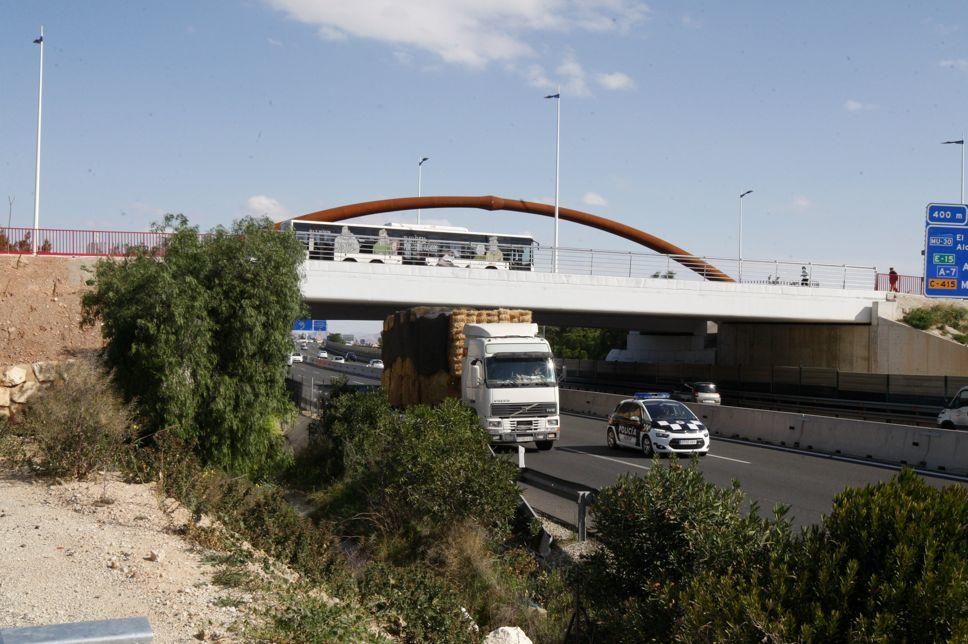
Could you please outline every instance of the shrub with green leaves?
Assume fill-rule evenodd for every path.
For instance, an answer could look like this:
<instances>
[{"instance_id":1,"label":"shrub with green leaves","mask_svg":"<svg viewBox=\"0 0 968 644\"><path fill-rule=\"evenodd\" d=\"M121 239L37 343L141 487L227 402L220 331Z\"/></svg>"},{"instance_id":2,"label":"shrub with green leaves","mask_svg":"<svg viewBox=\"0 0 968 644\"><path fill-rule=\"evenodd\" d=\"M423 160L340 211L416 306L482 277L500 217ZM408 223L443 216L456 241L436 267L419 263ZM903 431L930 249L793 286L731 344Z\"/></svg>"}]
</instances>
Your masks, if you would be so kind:
<instances>
[{"instance_id":1,"label":"shrub with green leaves","mask_svg":"<svg viewBox=\"0 0 968 644\"><path fill-rule=\"evenodd\" d=\"M686 611L679 625L678 641L846 642L919 642L968 641L968 532L968 490L955 484L939 490L930 486L908 469L887 483L843 491L835 500L832 513L819 525L811 527L798 537L786 555L773 557L770 566L752 575L711 573L696 579L687 593Z\"/></svg>"},{"instance_id":2,"label":"shrub with green leaves","mask_svg":"<svg viewBox=\"0 0 968 644\"><path fill-rule=\"evenodd\" d=\"M743 510L744 495L737 484L724 489L707 482L697 468L674 464L653 466L644 477L624 475L616 483L601 490L593 507L596 528L602 547L578 569L576 578L598 633L608 642L668 641L672 637L682 609L682 592L694 577L708 571L725 572L735 569L751 572L768 564L773 551L785 548L789 541L789 524L783 518L782 507L772 521L758 518L755 505L750 513Z\"/></svg>"},{"instance_id":3,"label":"shrub with green leaves","mask_svg":"<svg viewBox=\"0 0 968 644\"><path fill-rule=\"evenodd\" d=\"M94 361L83 360L65 364L61 369L61 377L31 399L17 426L18 433L31 442L36 449L36 463L50 475L83 478L96 471L115 467L130 454L128 442L133 433L134 410L118 394L106 370Z\"/></svg>"},{"instance_id":4,"label":"shrub with green leaves","mask_svg":"<svg viewBox=\"0 0 968 644\"><path fill-rule=\"evenodd\" d=\"M126 397L136 401L146 421L146 433L165 429L193 444L205 463L263 479L284 461L279 420L292 411L284 387L286 358L291 348L290 331L302 308L298 271L305 250L292 233L275 231L267 219L241 219L229 229L219 227L203 237L181 216L168 215L158 230L174 230L161 256L140 249L122 260L101 260L97 265L91 291L83 299L86 321L101 320L106 341L105 357Z\"/></svg>"}]
</instances>

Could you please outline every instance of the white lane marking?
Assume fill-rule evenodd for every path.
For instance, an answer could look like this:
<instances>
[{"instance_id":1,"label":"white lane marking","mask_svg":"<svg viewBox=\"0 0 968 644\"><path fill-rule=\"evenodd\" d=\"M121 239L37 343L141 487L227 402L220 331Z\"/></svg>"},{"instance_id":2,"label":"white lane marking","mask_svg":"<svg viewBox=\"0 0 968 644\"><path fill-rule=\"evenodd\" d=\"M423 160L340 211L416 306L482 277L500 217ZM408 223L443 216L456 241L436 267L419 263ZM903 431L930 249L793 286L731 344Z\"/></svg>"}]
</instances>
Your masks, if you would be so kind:
<instances>
[{"instance_id":1,"label":"white lane marking","mask_svg":"<svg viewBox=\"0 0 968 644\"><path fill-rule=\"evenodd\" d=\"M751 464L751 462L739 459L732 458L718 455L712 453L708 453L706 457L712 458L716 458L724 460L731 461L743 464Z\"/></svg>"},{"instance_id":2,"label":"white lane marking","mask_svg":"<svg viewBox=\"0 0 968 644\"><path fill-rule=\"evenodd\" d=\"M871 460L867 460L806 450L736 439L719 437L717 435L716 440L798 454L808 456L852 463L899 471L904 467L911 467ZM937 471L915 468L911 468L917 473L925 476L963 482L968 482L968 477Z\"/></svg>"},{"instance_id":3,"label":"white lane marking","mask_svg":"<svg viewBox=\"0 0 968 644\"><path fill-rule=\"evenodd\" d=\"M557 450L580 454L613 462L649 471L650 467L649 467L627 462L619 459L593 454L579 450L571 449L573 448L558 447Z\"/></svg>"}]
</instances>

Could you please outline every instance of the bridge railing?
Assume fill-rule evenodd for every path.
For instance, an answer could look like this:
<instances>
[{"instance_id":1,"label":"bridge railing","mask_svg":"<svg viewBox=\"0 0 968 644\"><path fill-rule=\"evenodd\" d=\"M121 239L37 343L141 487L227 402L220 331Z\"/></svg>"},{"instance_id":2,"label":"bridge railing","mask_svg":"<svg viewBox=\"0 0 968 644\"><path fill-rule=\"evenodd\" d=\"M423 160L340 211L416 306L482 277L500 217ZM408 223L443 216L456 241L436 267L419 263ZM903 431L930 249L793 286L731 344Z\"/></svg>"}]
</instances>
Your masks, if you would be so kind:
<instances>
[{"instance_id":1,"label":"bridge railing","mask_svg":"<svg viewBox=\"0 0 968 644\"><path fill-rule=\"evenodd\" d=\"M555 248L431 239L384 239L374 236L355 235L352 247L341 246L335 237L317 239L304 234L302 239L307 248L307 259L369 263L394 264L509 270L523 270L546 273L554 271ZM735 258L701 257L703 261L743 283L827 288L872 290L875 283L875 267L778 260L743 260L741 264ZM558 271L562 273L601 276L703 280L714 276L704 274L702 267L688 268L697 265L696 257L668 255L658 253L604 250L562 247L557 250Z\"/></svg>"},{"instance_id":2,"label":"bridge railing","mask_svg":"<svg viewBox=\"0 0 968 644\"><path fill-rule=\"evenodd\" d=\"M163 250L169 234L163 233L122 231L76 230L43 228L35 230L31 228L0 227L0 254L28 254L33 253L36 239L36 254L41 255L66 256L124 256L136 248Z\"/></svg>"},{"instance_id":3,"label":"bridge railing","mask_svg":"<svg viewBox=\"0 0 968 644\"><path fill-rule=\"evenodd\" d=\"M554 271L555 248L506 244L490 245L486 243L428 239L390 239L357 235L353 248L341 247L334 237L324 240L303 238L309 260L353 261L365 263L403 264L429 266L452 266L475 269L520 270L546 273ZM734 258L700 257L704 261L742 283L869 290L879 284L875 267L777 260L744 260L740 263ZM667 255L659 253L587 249L564 247L557 249L558 271L562 273L600 276L702 280L712 277L688 266L696 266L695 257ZM36 230L36 251L38 255L73 256L124 256L138 247L163 252L169 234L147 232L51 229L45 228ZM32 228L0 228L0 254L27 254L33 252L35 232Z\"/></svg>"}]
</instances>

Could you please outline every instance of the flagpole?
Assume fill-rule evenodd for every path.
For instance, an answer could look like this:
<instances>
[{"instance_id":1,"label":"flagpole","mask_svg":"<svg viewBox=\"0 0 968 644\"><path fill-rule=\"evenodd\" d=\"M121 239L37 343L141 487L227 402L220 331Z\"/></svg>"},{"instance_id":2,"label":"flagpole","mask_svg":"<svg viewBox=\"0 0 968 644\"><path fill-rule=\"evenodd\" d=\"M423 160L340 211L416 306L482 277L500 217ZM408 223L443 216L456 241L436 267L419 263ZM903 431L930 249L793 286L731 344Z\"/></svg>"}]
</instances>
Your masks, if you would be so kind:
<instances>
[{"instance_id":1,"label":"flagpole","mask_svg":"<svg viewBox=\"0 0 968 644\"><path fill-rule=\"evenodd\" d=\"M33 42L40 45L40 64L38 94L38 108L36 142L35 192L34 211L34 225L32 237L32 254L36 255L38 246L37 241L39 234L40 188L41 154L42 110L43 86L44 56L44 29L41 25L39 38Z\"/></svg>"},{"instance_id":2,"label":"flagpole","mask_svg":"<svg viewBox=\"0 0 968 644\"><path fill-rule=\"evenodd\" d=\"M556 103L556 138L555 173L555 194L554 217L555 224L554 231L554 244L552 261L554 274L558 272L559 221L559 182L560 176L559 172L560 150L560 85L556 94L544 96L547 99L555 99Z\"/></svg>"}]
</instances>

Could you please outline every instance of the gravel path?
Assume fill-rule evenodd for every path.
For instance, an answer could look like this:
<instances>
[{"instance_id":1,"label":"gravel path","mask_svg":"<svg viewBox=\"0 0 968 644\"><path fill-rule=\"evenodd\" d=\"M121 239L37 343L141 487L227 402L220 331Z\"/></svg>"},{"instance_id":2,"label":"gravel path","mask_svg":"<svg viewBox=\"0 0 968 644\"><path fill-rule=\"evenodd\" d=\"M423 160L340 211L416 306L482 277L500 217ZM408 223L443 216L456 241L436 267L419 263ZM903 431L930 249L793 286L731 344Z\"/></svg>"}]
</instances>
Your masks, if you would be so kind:
<instances>
[{"instance_id":1,"label":"gravel path","mask_svg":"<svg viewBox=\"0 0 968 644\"><path fill-rule=\"evenodd\" d=\"M109 476L106 488L99 482L74 482L55 484L25 478L8 471L0 471L0 628L146 615L153 627L156 642L188 642L200 639L230 641L229 626L246 618L251 597L238 590L212 585L211 578L217 568L204 562L201 552L172 532L190 517L173 499L159 500L154 484L129 485ZM240 607L215 605L220 600L241 603ZM100 503L103 488L110 503Z\"/></svg>"}]
</instances>

